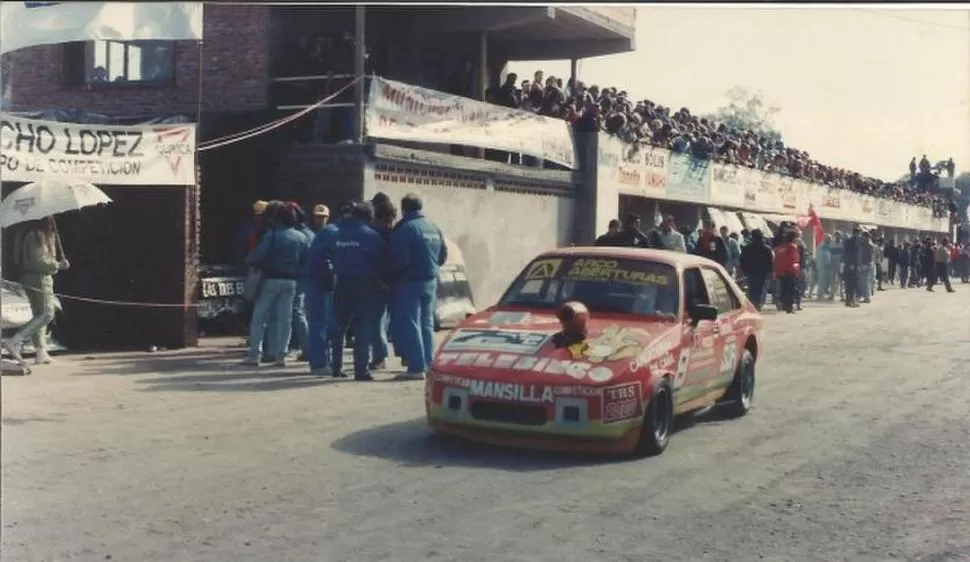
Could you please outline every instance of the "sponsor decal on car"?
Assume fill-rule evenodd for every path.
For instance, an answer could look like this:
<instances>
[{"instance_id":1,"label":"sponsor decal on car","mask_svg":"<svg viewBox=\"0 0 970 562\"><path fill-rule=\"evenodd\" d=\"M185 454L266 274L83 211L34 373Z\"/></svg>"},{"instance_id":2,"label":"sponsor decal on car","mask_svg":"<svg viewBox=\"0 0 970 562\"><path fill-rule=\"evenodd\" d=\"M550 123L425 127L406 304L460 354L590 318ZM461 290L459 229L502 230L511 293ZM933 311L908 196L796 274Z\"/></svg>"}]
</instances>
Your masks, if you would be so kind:
<instances>
[{"instance_id":1,"label":"sponsor decal on car","mask_svg":"<svg viewBox=\"0 0 970 562\"><path fill-rule=\"evenodd\" d=\"M550 279L555 278L563 261L562 259L544 259L535 261L529 268L525 275L525 280L540 279Z\"/></svg>"},{"instance_id":2,"label":"sponsor decal on car","mask_svg":"<svg viewBox=\"0 0 970 562\"><path fill-rule=\"evenodd\" d=\"M594 365L588 362L535 357L503 353L481 352L469 352L457 353L444 351L439 354L434 367L460 366L488 368L507 369L555 375L564 375L579 380L587 378L595 382L606 382L613 378L614 372L608 367Z\"/></svg>"},{"instance_id":3,"label":"sponsor decal on car","mask_svg":"<svg viewBox=\"0 0 970 562\"><path fill-rule=\"evenodd\" d=\"M649 337L649 333L638 329L624 328L614 324L605 328L595 337L573 345L568 348L573 359L585 359L593 363L611 362L636 357L643 349L642 339Z\"/></svg>"},{"instance_id":4,"label":"sponsor decal on car","mask_svg":"<svg viewBox=\"0 0 970 562\"><path fill-rule=\"evenodd\" d=\"M640 382L633 382L603 389L602 402L602 423L607 424L616 423L633 419L637 419L643 415L642 406L642 387Z\"/></svg>"},{"instance_id":5,"label":"sponsor decal on car","mask_svg":"<svg viewBox=\"0 0 970 562\"><path fill-rule=\"evenodd\" d=\"M579 385L567 385L563 386L555 385L529 385L538 388L542 388L542 392L537 392L540 396L545 392L544 388L549 388L554 396L573 397L598 397L602 396L602 389L598 387L594 387ZM458 376L439 373L433 373L428 380L432 383L438 383L462 389L471 389L474 383L488 381L480 381ZM532 395L531 391L525 395Z\"/></svg>"},{"instance_id":6,"label":"sponsor decal on car","mask_svg":"<svg viewBox=\"0 0 970 562\"><path fill-rule=\"evenodd\" d=\"M618 261L606 259L581 258L574 261L569 271L565 274L564 278L591 281L619 281L627 283L647 285L668 285L670 280L667 275L638 271L633 271L620 268Z\"/></svg>"},{"instance_id":7,"label":"sponsor decal on car","mask_svg":"<svg viewBox=\"0 0 970 562\"><path fill-rule=\"evenodd\" d=\"M508 401L540 403L553 402L555 398L551 387L538 385L476 380L472 380L468 388L469 396Z\"/></svg>"},{"instance_id":8,"label":"sponsor decal on car","mask_svg":"<svg viewBox=\"0 0 970 562\"><path fill-rule=\"evenodd\" d=\"M671 332L658 339L642 350L630 364L630 370L636 371L648 365L652 362L663 357L667 353L673 350L677 343L677 332Z\"/></svg>"},{"instance_id":9,"label":"sponsor decal on car","mask_svg":"<svg viewBox=\"0 0 970 562\"><path fill-rule=\"evenodd\" d=\"M655 360L648 365L648 369L652 372L659 371L664 371L670 369L675 363L674 354L668 351L663 357Z\"/></svg>"},{"instance_id":10,"label":"sponsor decal on car","mask_svg":"<svg viewBox=\"0 0 970 562\"><path fill-rule=\"evenodd\" d=\"M689 348L684 348L680 355L676 372L674 378L673 385L674 391L680 388L685 384L687 376L688 366L691 360L692 350Z\"/></svg>"},{"instance_id":11,"label":"sponsor decal on car","mask_svg":"<svg viewBox=\"0 0 970 562\"><path fill-rule=\"evenodd\" d=\"M552 332L536 332L482 329L461 329L456 331L441 349L451 351L490 351L516 353L525 355L536 354L552 336Z\"/></svg>"},{"instance_id":12,"label":"sponsor decal on car","mask_svg":"<svg viewBox=\"0 0 970 562\"><path fill-rule=\"evenodd\" d=\"M722 374L730 373L734 371L738 359L737 346L737 341L728 341L725 345L720 368L719 371Z\"/></svg>"}]
</instances>

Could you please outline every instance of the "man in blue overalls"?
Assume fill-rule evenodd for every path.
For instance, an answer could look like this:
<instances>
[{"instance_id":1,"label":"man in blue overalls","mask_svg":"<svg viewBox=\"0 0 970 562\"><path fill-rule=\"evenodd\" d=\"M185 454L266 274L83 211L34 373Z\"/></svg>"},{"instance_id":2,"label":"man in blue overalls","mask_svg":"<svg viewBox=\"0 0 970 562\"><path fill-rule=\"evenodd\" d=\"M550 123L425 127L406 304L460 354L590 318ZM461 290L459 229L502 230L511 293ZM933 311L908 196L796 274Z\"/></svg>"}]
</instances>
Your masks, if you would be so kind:
<instances>
[{"instance_id":1,"label":"man in blue overalls","mask_svg":"<svg viewBox=\"0 0 970 562\"><path fill-rule=\"evenodd\" d=\"M336 222L327 224L325 219L320 229L314 237L310 247L307 266L304 272L308 328L307 349L307 357L311 374L322 376L333 376L329 331L332 320L334 279L333 268L328 251L329 246L338 232L339 216Z\"/></svg>"},{"instance_id":2,"label":"man in blue overalls","mask_svg":"<svg viewBox=\"0 0 970 562\"><path fill-rule=\"evenodd\" d=\"M407 194L401 201L402 218L394 228L391 235L392 271L394 283L391 295L391 321L395 326L392 331L395 342L407 363L407 372L397 376L395 380L423 380L432 363L434 351L434 315L439 268L447 260L447 251L443 235L439 228L423 216L421 199L416 194Z\"/></svg>"},{"instance_id":3,"label":"man in blue overalls","mask_svg":"<svg viewBox=\"0 0 970 562\"><path fill-rule=\"evenodd\" d=\"M334 316L330 334L334 377L342 377L343 344L348 328L352 327L355 333L353 356L355 380L368 381L373 379L368 370L371 342L375 329L372 324L378 320L374 310L378 302L379 281L388 259L388 245L377 231L370 226L373 216L373 206L368 202L356 204L352 217L342 222L327 246L336 279L334 294Z\"/></svg>"}]
</instances>

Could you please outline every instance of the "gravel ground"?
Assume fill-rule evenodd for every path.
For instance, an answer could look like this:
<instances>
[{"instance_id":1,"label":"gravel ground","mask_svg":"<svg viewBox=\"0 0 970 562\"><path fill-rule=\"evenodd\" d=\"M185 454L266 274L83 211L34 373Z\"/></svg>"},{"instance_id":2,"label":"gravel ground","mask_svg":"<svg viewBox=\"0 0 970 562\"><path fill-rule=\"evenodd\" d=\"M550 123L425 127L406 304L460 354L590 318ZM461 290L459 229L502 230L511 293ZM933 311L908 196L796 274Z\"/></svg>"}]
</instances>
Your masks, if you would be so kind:
<instances>
[{"instance_id":1,"label":"gravel ground","mask_svg":"<svg viewBox=\"0 0 970 562\"><path fill-rule=\"evenodd\" d=\"M856 311L832 304L811 305L796 317L768 313L755 409L745 419L726 421L711 414L683 422L663 456L636 462L501 450L432 437L423 422L422 384L330 382L303 376L298 368L254 371L233 366L240 350L222 346L171 352L64 358L55 366L36 368L30 377L3 377L2 560L7 561L85 560L158 561L440 561L849 560L970 560L970 289L960 285L956 294L890 290Z\"/></svg>"}]
</instances>

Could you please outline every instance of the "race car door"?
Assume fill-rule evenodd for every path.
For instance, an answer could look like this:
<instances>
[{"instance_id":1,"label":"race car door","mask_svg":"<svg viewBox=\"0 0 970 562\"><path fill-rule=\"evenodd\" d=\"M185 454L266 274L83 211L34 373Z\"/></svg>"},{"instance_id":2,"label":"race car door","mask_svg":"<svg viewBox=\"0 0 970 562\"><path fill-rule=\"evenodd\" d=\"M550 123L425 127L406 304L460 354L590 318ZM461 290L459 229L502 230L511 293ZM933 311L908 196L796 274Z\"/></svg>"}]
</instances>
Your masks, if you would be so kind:
<instances>
[{"instance_id":1,"label":"race car door","mask_svg":"<svg viewBox=\"0 0 970 562\"><path fill-rule=\"evenodd\" d=\"M678 406L701 398L711 391L712 382L717 375L721 355L718 346L718 321L702 320L694 326L687 313L692 305L708 305L712 304L701 268L694 267L684 270L684 282L686 333L682 344L683 348L674 381L675 402Z\"/></svg>"},{"instance_id":2,"label":"race car door","mask_svg":"<svg viewBox=\"0 0 970 562\"><path fill-rule=\"evenodd\" d=\"M714 329L715 346L717 350L718 368L714 378L710 383L713 390L727 386L731 381L738 362L740 358L739 344L736 332L736 320L742 312L741 301L730 288L721 272L711 267L704 267L702 273L706 289L712 305L716 307L718 314Z\"/></svg>"}]
</instances>

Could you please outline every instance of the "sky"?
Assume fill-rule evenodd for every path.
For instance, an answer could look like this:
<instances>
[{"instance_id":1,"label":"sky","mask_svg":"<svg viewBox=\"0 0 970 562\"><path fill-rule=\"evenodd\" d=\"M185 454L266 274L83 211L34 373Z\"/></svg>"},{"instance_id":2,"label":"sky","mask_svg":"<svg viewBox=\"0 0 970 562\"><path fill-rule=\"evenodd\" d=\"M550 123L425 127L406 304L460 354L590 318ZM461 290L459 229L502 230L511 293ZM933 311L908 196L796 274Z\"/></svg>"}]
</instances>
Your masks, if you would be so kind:
<instances>
[{"instance_id":1,"label":"sky","mask_svg":"<svg viewBox=\"0 0 970 562\"><path fill-rule=\"evenodd\" d=\"M695 114L705 114L727 103L726 92L736 85L760 94L767 104L781 109L773 118L787 145L803 150L822 163L838 166L886 180L894 180L908 172L909 159L926 154L932 163L953 156L959 171L970 169L970 3L957 10L860 8L858 4L853 8L815 9L794 6L788 9L654 6L637 8L636 52L581 60L579 76L587 85L614 86L628 91L636 99L649 99L676 110L685 106ZM525 79L538 69L568 79L569 61L511 62L509 69Z\"/></svg>"}]
</instances>

